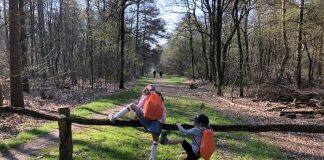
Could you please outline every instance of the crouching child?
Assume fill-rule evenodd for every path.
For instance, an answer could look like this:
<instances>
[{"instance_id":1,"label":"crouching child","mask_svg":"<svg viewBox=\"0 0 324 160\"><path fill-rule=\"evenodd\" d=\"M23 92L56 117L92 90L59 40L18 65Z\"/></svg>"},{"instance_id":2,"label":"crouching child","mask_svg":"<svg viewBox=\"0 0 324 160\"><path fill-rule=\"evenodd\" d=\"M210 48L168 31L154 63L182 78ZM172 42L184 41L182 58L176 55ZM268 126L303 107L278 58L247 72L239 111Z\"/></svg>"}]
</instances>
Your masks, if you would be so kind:
<instances>
[{"instance_id":1,"label":"crouching child","mask_svg":"<svg viewBox=\"0 0 324 160\"><path fill-rule=\"evenodd\" d=\"M196 160L200 158L201 157L207 160L210 159L210 158L213 153L215 149L215 142L213 136L213 132L210 126L209 125L209 119L206 115L202 114L198 114L200 115L197 115L193 118L194 128L189 129L187 130L182 127L181 124L177 124L177 126L182 135L186 136L190 136L192 140L192 144L191 145L183 138L176 139L170 140L167 137L167 132L162 132L160 143L164 145L169 144L181 144L187 155L186 160Z\"/></svg>"}]
</instances>

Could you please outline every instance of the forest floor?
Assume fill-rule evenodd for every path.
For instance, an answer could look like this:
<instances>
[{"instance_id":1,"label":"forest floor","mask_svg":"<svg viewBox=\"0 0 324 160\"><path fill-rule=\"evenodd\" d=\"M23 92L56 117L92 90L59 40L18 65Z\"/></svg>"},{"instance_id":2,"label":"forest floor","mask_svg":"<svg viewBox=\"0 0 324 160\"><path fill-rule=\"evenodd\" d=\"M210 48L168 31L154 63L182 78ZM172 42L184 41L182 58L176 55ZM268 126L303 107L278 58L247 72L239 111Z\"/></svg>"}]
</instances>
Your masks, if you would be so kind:
<instances>
[{"instance_id":1,"label":"forest floor","mask_svg":"<svg viewBox=\"0 0 324 160\"><path fill-rule=\"evenodd\" d=\"M192 98L203 101L214 106L217 112L233 119L239 124L273 124L277 123L292 124L311 124L324 125L324 117L318 113L312 117L299 116L295 119L279 116L280 111L268 111L274 108L287 106L278 102L262 101L253 102L253 98L234 98L232 102L229 90L225 90L223 97L215 96L211 86L209 85L200 85L195 89L189 89L188 84L184 85L177 83L167 83L162 79L155 79L154 83L156 84L158 89L165 95L176 95L192 97ZM293 133L271 132L265 132L263 133L255 133L261 138L274 144L284 152L288 153L292 159L324 159L324 134ZM36 93L28 95L25 102L27 104L27 108L48 113L56 113L57 108L61 106L68 106L75 108L81 104L89 102L100 97L106 96L116 92L117 87L113 85L107 89L99 89L91 92L70 90L63 90L56 96L49 100L42 100ZM44 124L46 121L39 120L24 116L17 115L1 114L0 117L1 124L0 129L0 139L6 139L14 137L21 131L26 129ZM131 83L126 86L130 89L135 83ZM104 111L105 115L115 110ZM45 142L39 141L39 147ZM226 150L223 154L226 159ZM38 146L32 141L33 146ZM29 155L28 150L25 154ZM96 118L100 118L99 114Z\"/></svg>"},{"instance_id":2,"label":"forest floor","mask_svg":"<svg viewBox=\"0 0 324 160\"><path fill-rule=\"evenodd\" d=\"M218 112L237 121L240 124L257 124L261 125L266 124L302 124L304 125L309 124L324 125L324 116L320 114L317 114L312 117L307 117L299 116L295 119L279 116L281 111L268 111L274 108L283 107L287 106L278 102L262 101L253 102L253 98L238 98L237 93L234 93L233 103L230 94L230 90L225 90L223 97L215 96L212 85L200 85L195 89L189 89L189 85L179 86L171 85L160 83L159 86L164 93L183 95L198 99L204 101L213 105ZM273 143L283 151L289 153L293 159L324 159L324 134L294 133L272 132L265 132L263 133L257 133L260 137ZM304 107L303 110L310 110L310 108Z\"/></svg>"}]
</instances>

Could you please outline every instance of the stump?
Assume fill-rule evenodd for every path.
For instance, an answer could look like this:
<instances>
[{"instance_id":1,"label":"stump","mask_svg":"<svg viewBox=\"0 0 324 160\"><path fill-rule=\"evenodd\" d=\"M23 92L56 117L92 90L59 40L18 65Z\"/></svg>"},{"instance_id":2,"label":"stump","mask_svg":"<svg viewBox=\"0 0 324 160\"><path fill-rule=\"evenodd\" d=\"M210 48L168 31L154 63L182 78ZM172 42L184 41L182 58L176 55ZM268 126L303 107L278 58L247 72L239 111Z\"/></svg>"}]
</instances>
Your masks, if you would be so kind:
<instances>
[{"instance_id":1,"label":"stump","mask_svg":"<svg viewBox=\"0 0 324 160\"><path fill-rule=\"evenodd\" d=\"M198 86L198 84L194 82L193 82L189 84L189 88L192 89L196 89Z\"/></svg>"}]
</instances>

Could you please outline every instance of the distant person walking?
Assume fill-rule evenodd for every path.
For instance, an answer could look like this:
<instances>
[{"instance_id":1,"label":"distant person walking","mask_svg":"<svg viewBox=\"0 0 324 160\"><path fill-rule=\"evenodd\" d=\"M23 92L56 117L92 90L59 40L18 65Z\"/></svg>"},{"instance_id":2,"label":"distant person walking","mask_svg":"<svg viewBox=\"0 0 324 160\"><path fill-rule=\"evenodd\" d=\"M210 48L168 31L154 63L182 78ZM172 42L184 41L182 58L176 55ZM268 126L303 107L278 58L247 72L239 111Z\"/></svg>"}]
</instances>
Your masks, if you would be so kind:
<instances>
[{"instance_id":1,"label":"distant person walking","mask_svg":"<svg viewBox=\"0 0 324 160\"><path fill-rule=\"evenodd\" d=\"M154 79L156 75L156 71L154 69L153 73Z\"/></svg>"},{"instance_id":2,"label":"distant person walking","mask_svg":"<svg viewBox=\"0 0 324 160\"><path fill-rule=\"evenodd\" d=\"M161 71L158 73L160 74L160 78L162 78L163 74L163 72Z\"/></svg>"}]
</instances>

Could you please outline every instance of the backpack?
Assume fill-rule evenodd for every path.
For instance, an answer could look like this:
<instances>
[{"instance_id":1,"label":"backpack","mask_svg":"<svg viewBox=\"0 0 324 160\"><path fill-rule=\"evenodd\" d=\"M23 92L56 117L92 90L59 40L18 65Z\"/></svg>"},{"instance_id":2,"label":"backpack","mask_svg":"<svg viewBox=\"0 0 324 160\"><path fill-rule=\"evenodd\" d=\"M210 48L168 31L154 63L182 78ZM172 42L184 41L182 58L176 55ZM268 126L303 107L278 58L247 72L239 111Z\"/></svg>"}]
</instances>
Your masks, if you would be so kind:
<instances>
[{"instance_id":1,"label":"backpack","mask_svg":"<svg viewBox=\"0 0 324 160\"><path fill-rule=\"evenodd\" d=\"M213 153L215 149L215 142L213 137L213 133L211 129L206 129L202 131L202 136L200 146L200 156L206 160L209 160Z\"/></svg>"},{"instance_id":2,"label":"backpack","mask_svg":"<svg viewBox=\"0 0 324 160\"><path fill-rule=\"evenodd\" d=\"M148 96L146 100L145 99L143 109L144 117L145 119L152 120L158 120L162 118L163 109L162 104L163 103L161 97L155 92L151 92Z\"/></svg>"}]
</instances>

